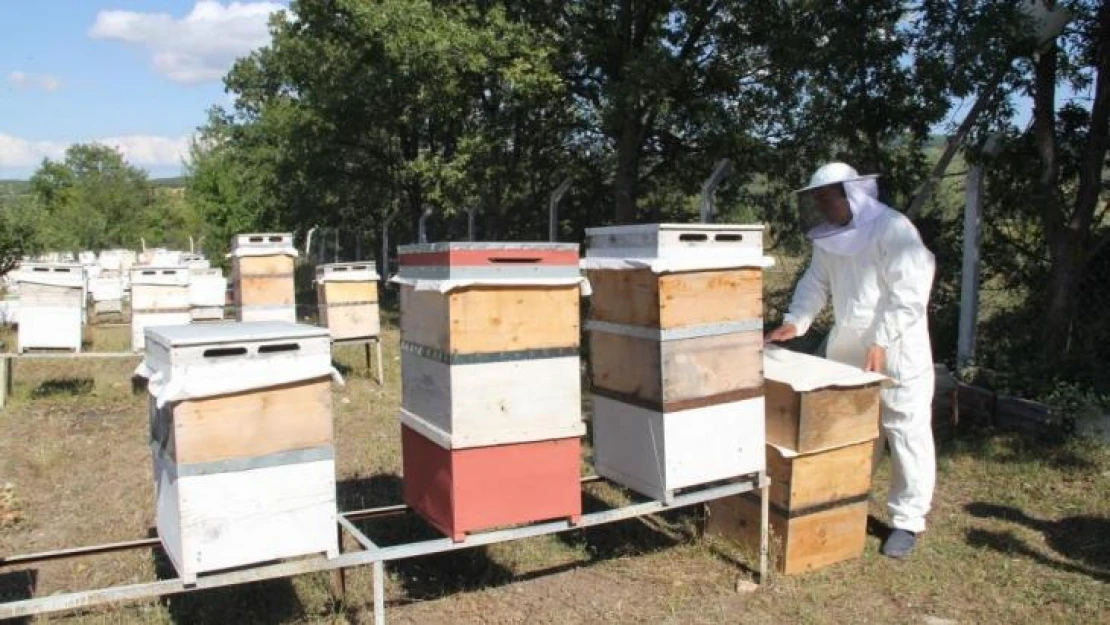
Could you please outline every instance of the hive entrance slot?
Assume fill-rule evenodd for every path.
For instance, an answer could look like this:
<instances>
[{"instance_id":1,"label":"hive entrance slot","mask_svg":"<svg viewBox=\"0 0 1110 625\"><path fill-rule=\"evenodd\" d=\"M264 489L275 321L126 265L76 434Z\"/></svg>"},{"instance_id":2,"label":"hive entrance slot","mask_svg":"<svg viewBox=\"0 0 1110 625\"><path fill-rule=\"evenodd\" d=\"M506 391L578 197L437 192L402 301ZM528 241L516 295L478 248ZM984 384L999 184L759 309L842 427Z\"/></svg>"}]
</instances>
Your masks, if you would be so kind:
<instances>
[{"instance_id":1,"label":"hive entrance slot","mask_svg":"<svg viewBox=\"0 0 1110 625\"><path fill-rule=\"evenodd\" d=\"M742 234L717 234L715 237L715 241L720 242L742 242L743 238Z\"/></svg>"},{"instance_id":2,"label":"hive entrance slot","mask_svg":"<svg viewBox=\"0 0 1110 625\"><path fill-rule=\"evenodd\" d=\"M258 350L260 354L277 353L293 351L298 351L300 348L299 344L293 343L286 343L284 344L273 344L260 346Z\"/></svg>"},{"instance_id":3,"label":"hive entrance slot","mask_svg":"<svg viewBox=\"0 0 1110 625\"><path fill-rule=\"evenodd\" d=\"M203 356L207 358L216 358L236 356L241 356L247 354L247 349L244 347L229 347L227 348L213 348L205 350Z\"/></svg>"},{"instance_id":4,"label":"hive entrance slot","mask_svg":"<svg viewBox=\"0 0 1110 625\"><path fill-rule=\"evenodd\" d=\"M683 242L704 242L708 240L708 236L703 233L684 233L679 235L679 240Z\"/></svg>"},{"instance_id":5,"label":"hive entrance slot","mask_svg":"<svg viewBox=\"0 0 1110 625\"><path fill-rule=\"evenodd\" d=\"M489 262L493 264L532 264L539 263L541 259L537 257L489 257Z\"/></svg>"}]
</instances>

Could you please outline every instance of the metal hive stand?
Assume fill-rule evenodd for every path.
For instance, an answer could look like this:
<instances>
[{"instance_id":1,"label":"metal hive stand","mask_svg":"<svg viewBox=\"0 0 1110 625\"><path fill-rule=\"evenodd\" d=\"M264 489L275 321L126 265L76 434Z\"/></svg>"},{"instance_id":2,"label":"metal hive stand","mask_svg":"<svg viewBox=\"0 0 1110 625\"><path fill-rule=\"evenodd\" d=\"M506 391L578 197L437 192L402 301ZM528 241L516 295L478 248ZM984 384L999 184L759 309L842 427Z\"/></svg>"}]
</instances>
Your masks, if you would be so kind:
<instances>
[{"instance_id":1,"label":"metal hive stand","mask_svg":"<svg viewBox=\"0 0 1110 625\"><path fill-rule=\"evenodd\" d=\"M394 545L377 545L356 527L352 521L402 514L411 511L404 504L343 513L337 517L338 531L347 533L360 546L360 550L344 553L330 560L320 556L262 565L199 577L194 585L186 585L180 578L59 594L0 604L0 620L81 609L101 605L161 597L176 594L324 571L334 571L333 585L340 594L344 586L343 569L368 565L372 566L374 616L376 625L385 623L385 566L387 562L562 532L621 521L759 490L761 498L761 514L759 562L759 577L761 584L766 578L768 563L768 477L762 472L746 476L728 484L706 487L675 495L670 503L650 501L585 514L573 525L567 520L543 522L507 529L471 534L459 542L444 538ZM157 538L148 539L0 558L0 568L127 550L157 547L160 543ZM589 477L582 482L596 481L601 478Z\"/></svg>"}]
</instances>

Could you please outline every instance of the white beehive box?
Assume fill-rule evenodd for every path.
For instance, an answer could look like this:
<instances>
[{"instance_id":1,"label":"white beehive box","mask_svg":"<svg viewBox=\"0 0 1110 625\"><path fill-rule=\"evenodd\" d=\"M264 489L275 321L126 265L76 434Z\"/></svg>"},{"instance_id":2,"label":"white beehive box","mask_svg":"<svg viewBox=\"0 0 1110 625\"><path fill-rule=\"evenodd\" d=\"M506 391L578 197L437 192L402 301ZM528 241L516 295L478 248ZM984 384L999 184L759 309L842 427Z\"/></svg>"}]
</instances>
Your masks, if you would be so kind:
<instances>
[{"instance_id":1,"label":"white beehive box","mask_svg":"<svg viewBox=\"0 0 1110 625\"><path fill-rule=\"evenodd\" d=\"M620 226L587 229L587 258L643 258L692 261L702 259L714 261L733 259L761 259L763 255L763 225L683 224L648 224L646 225Z\"/></svg>"},{"instance_id":2,"label":"white beehive box","mask_svg":"<svg viewBox=\"0 0 1110 625\"><path fill-rule=\"evenodd\" d=\"M224 318L224 308L228 281L219 268L199 268L190 270L189 298L191 318L195 320L219 320Z\"/></svg>"},{"instance_id":3,"label":"white beehive box","mask_svg":"<svg viewBox=\"0 0 1110 625\"><path fill-rule=\"evenodd\" d=\"M156 522L162 545L185 583L194 583L198 574L274 560L321 553L334 558L338 552L334 450L330 384L333 374L327 330L308 326L280 323L217 323L148 329L146 357L138 372L149 379L151 440L154 464Z\"/></svg>"},{"instance_id":4,"label":"white beehive box","mask_svg":"<svg viewBox=\"0 0 1110 625\"><path fill-rule=\"evenodd\" d=\"M191 320L189 298L189 271L184 267L161 267L142 266L131 269L131 311L132 351L140 351L144 348L145 328L158 326L187 324Z\"/></svg>"},{"instance_id":5,"label":"white beehive box","mask_svg":"<svg viewBox=\"0 0 1110 625\"><path fill-rule=\"evenodd\" d=\"M342 340L375 337L381 334L378 289L377 282L380 278L373 262L323 264L317 267L316 278L319 318L322 326L330 329L333 339Z\"/></svg>"},{"instance_id":6,"label":"white beehive box","mask_svg":"<svg viewBox=\"0 0 1110 625\"><path fill-rule=\"evenodd\" d=\"M594 395L592 420L594 463L597 473L654 499L668 501L676 490L763 471L765 467L764 397L667 413L652 410Z\"/></svg>"},{"instance_id":7,"label":"white beehive box","mask_svg":"<svg viewBox=\"0 0 1110 625\"><path fill-rule=\"evenodd\" d=\"M94 314L122 313L123 284L121 274L117 271L102 271L98 276L89 279L89 292Z\"/></svg>"},{"instance_id":8,"label":"white beehive box","mask_svg":"<svg viewBox=\"0 0 1110 625\"><path fill-rule=\"evenodd\" d=\"M19 270L18 283L20 298L20 321L18 333L18 348L21 353L29 349L71 349L78 353L81 349L82 329L85 307L85 281L83 267L74 264L24 263Z\"/></svg>"},{"instance_id":9,"label":"white beehive box","mask_svg":"<svg viewBox=\"0 0 1110 625\"><path fill-rule=\"evenodd\" d=\"M549 358L539 357L497 362L482 362L481 355L448 357L444 354L410 344L403 344L402 372L403 386L401 422L447 450L575 437L585 435L585 426L581 418L580 358L577 354Z\"/></svg>"}]
</instances>

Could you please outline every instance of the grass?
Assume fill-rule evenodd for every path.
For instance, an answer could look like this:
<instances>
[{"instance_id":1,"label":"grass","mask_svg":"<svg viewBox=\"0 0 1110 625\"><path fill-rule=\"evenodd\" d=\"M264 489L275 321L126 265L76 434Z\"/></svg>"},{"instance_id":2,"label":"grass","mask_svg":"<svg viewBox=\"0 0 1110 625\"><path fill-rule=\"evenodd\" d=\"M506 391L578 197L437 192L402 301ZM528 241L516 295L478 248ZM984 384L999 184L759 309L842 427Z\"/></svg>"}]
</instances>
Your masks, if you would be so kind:
<instances>
[{"instance_id":1,"label":"grass","mask_svg":"<svg viewBox=\"0 0 1110 625\"><path fill-rule=\"evenodd\" d=\"M696 537L693 513L677 513L582 531L389 564L386 590L391 623L636 623L796 623L921 622L927 616L964 623L1106 622L1110 604L1110 450L1078 442L1050 445L992 431L960 432L938 426L939 481L931 525L914 560L894 563L877 554L878 537L869 537L864 558L799 577L775 577L762 590L749 591L751 558L738 546L722 539ZM144 398L131 393L130 374L136 362L19 362L11 402L0 414L0 519L0 553L11 554L150 536L153 513ZM62 617L62 623L364 623L372 620L369 570L348 572L346 602L333 601L324 574L192 594ZM391 323L386 330L386 386L380 387L369 377L360 347L339 348L335 359L348 371L346 387L334 389L340 505L344 510L398 502L400 489L398 334ZM0 570L0 600L148 580L173 573L157 552L139 551ZM374 538L393 541L434 534L423 522L410 517L360 524ZM100 328L91 336L93 348L115 351L127 345L127 328ZM587 507L621 500L621 492L600 483L586 487ZM886 517L877 487L870 507L877 520ZM876 484L885 485L887 468L882 466ZM90 380L76 385L57 380Z\"/></svg>"}]
</instances>

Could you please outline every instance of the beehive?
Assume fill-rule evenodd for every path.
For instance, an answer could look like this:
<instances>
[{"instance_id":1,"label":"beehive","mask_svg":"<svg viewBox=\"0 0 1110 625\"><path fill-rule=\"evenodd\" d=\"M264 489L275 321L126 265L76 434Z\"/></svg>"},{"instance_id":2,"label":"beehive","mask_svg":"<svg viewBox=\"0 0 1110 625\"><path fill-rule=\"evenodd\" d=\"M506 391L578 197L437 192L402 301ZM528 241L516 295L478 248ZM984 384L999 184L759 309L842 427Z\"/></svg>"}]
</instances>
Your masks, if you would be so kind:
<instances>
[{"instance_id":1,"label":"beehive","mask_svg":"<svg viewBox=\"0 0 1110 625\"><path fill-rule=\"evenodd\" d=\"M761 226L659 225L589 229L586 267L592 291L587 329L589 333L593 400L594 463L598 473L650 497L668 500L675 490L763 471L764 421L762 361L762 269L768 262L762 251Z\"/></svg>"},{"instance_id":2,"label":"beehive","mask_svg":"<svg viewBox=\"0 0 1110 625\"><path fill-rule=\"evenodd\" d=\"M294 264L297 252L293 245L292 235L288 233L241 234L234 238L232 247L233 269L232 281L237 321L296 321L296 311L294 277Z\"/></svg>"},{"instance_id":3,"label":"beehive","mask_svg":"<svg viewBox=\"0 0 1110 625\"><path fill-rule=\"evenodd\" d=\"M337 554L334 447L330 382L332 374L329 339L325 329L271 321L267 323L224 323L148 328L146 354L139 373L149 378L151 447L153 452L157 530L164 548L183 580L190 584L201 573L314 553Z\"/></svg>"},{"instance_id":4,"label":"beehive","mask_svg":"<svg viewBox=\"0 0 1110 625\"><path fill-rule=\"evenodd\" d=\"M143 351L145 344L145 329L149 327L186 324L190 322L189 285L189 273L185 267L156 267L144 266L131 269L131 334L133 351Z\"/></svg>"},{"instance_id":5,"label":"beehive","mask_svg":"<svg viewBox=\"0 0 1110 625\"><path fill-rule=\"evenodd\" d=\"M343 340L376 337L381 334L377 282L380 278L373 262L323 264L317 267L316 281L320 323L329 329L334 340Z\"/></svg>"},{"instance_id":6,"label":"beehive","mask_svg":"<svg viewBox=\"0 0 1110 625\"><path fill-rule=\"evenodd\" d=\"M17 279L20 298L18 337L18 348L21 353L31 349L71 349L76 352L81 351L82 329L85 306L85 281L83 267L73 264L25 263L20 268Z\"/></svg>"},{"instance_id":7,"label":"beehive","mask_svg":"<svg viewBox=\"0 0 1110 625\"><path fill-rule=\"evenodd\" d=\"M190 269L189 296L190 316L192 320L222 320L224 316L224 305L226 300L227 280L221 269L198 267Z\"/></svg>"},{"instance_id":8,"label":"beehive","mask_svg":"<svg viewBox=\"0 0 1110 625\"><path fill-rule=\"evenodd\" d=\"M562 517L575 518L581 515L579 489L580 437L584 432L580 409L579 326L580 275L576 245L462 243L407 246L400 248L401 321L402 343L404 500L433 525L456 540L471 532L498 526Z\"/></svg>"},{"instance_id":9,"label":"beehive","mask_svg":"<svg viewBox=\"0 0 1110 625\"><path fill-rule=\"evenodd\" d=\"M860 556L864 546L874 444L879 422L879 394L886 377L819 358L772 347L765 354L765 372L768 387L766 416L768 439L766 450L767 473L770 478L770 518L778 570L786 574L801 573ZM758 546L759 502L748 498L731 498L710 503L709 530L739 539L753 547ZM801 443L803 450L783 445Z\"/></svg>"},{"instance_id":10,"label":"beehive","mask_svg":"<svg viewBox=\"0 0 1110 625\"><path fill-rule=\"evenodd\" d=\"M123 282L119 272L112 270L102 270L98 276L89 279L89 293L94 315L117 314L122 312Z\"/></svg>"}]
</instances>

